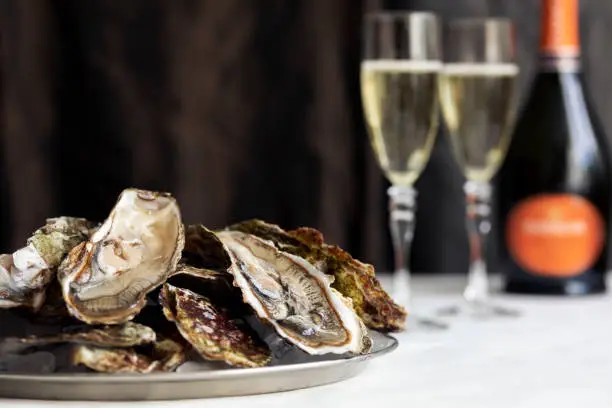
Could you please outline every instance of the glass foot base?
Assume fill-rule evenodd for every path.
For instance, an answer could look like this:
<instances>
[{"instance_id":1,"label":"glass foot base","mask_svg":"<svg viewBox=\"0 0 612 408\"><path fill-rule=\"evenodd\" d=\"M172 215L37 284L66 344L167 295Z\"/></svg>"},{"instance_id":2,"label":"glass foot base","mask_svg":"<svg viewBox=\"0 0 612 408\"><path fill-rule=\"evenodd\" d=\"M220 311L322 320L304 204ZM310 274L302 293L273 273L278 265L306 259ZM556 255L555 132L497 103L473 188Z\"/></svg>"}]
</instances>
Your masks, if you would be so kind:
<instances>
[{"instance_id":1,"label":"glass foot base","mask_svg":"<svg viewBox=\"0 0 612 408\"><path fill-rule=\"evenodd\" d=\"M456 305L442 308L438 310L437 315L446 317L453 316L466 316L476 318L481 318L485 319L499 316L502 317L519 317L522 313L515 309L509 308L488 302L467 302L462 305Z\"/></svg>"}]
</instances>

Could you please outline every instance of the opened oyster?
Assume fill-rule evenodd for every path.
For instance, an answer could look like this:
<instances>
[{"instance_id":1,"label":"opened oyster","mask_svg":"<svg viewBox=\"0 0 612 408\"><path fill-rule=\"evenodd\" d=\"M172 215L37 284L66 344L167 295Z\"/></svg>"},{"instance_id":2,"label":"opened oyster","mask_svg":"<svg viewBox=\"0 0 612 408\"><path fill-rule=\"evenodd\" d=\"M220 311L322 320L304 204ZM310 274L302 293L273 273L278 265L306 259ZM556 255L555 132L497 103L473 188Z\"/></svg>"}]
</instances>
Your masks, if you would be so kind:
<instances>
[{"instance_id":1,"label":"opened oyster","mask_svg":"<svg viewBox=\"0 0 612 408\"><path fill-rule=\"evenodd\" d=\"M27 245L11 254L0 255L0 308L7 308L20 306L29 307L36 311L40 308L45 299L45 290L55 276L57 267L68 252L76 245L87 239L94 228L94 224L82 218L66 217L46 219L46 225L35 231L33 235L27 240Z\"/></svg>"},{"instance_id":2,"label":"opened oyster","mask_svg":"<svg viewBox=\"0 0 612 408\"><path fill-rule=\"evenodd\" d=\"M92 370L107 373L141 373L162 372L175 371L185 360L185 351L182 345L170 339L163 339L163 340L153 343L149 350L136 350L132 348L107 348L85 345L80 345L75 348L72 358L73 365L82 365L87 367Z\"/></svg>"},{"instance_id":3,"label":"opened oyster","mask_svg":"<svg viewBox=\"0 0 612 408\"><path fill-rule=\"evenodd\" d=\"M403 307L397 304L393 300L384 290L375 276L374 269L371 265L365 264L353 258L345 251L335 246L325 244L322 234L318 231L311 228L302 228L291 231L285 231L275 225L258 220L249 220L229 226L227 230L233 230L255 235L266 240L273 242L278 249L304 258L323 272L334 277L332 287L337 290L343 295L352 299L355 310L369 328L384 331L402 331L405 327L407 313Z\"/></svg>"},{"instance_id":4,"label":"opened oyster","mask_svg":"<svg viewBox=\"0 0 612 408\"><path fill-rule=\"evenodd\" d=\"M196 350L204 359L223 361L231 365L241 367L257 367L266 365L271 359L270 350L258 339L253 331L247 329L246 325L241 326L224 311L212 304L209 299L191 291L166 284L163 288L160 296L165 316L170 320L175 322L180 333Z\"/></svg>"},{"instance_id":5,"label":"opened oyster","mask_svg":"<svg viewBox=\"0 0 612 408\"><path fill-rule=\"evenodd\" d=\"M363 323L352 308L351 301L330 287L332 278L324 274L302 258L280 251L271 243L255 236L237 231L223 231L217 234L225 246L232 260L232 266L229 271L242 291L244 301L250 305L259 317L273 326L279 335L303 350L313 355L331 353L338 354L367 352L371 346L371 340Z\"/></svg>"},{"instance_id":6,"label":"opened oyster","mask_svg":"<svg viewBox=\"0 0 612 408\"><path fill-rule=\"evenodd\" d=\"M90 345L104 347L131 347L156 342L156 333L149 327L131 322L124 323L126 324L119 325L96 327L88 326L80 327L72 331L64 332L52 335L40 336L30 336L23 338L5 338L0 345L0 351L13 353L31 347L43 346L60 343L70 343Z\"/></svg>"},{"instance_id":7,"label":"opened oyster","mask_svg":"<svg viewBox=\"0 0 612 408\"><path fill-rule=\"evenodd\" d=\"M131 320L145 306L147 293L159 286L173 273L181 256L184 243L184 234L180 211L175 199L169 194L135 189L126 189L121 194L110 215L88 241L81 243L72 250L60 265L58 277L62 287L63 296L69 311L74 317L91 324L117 324Z\"/></svg>"}]
</instances>

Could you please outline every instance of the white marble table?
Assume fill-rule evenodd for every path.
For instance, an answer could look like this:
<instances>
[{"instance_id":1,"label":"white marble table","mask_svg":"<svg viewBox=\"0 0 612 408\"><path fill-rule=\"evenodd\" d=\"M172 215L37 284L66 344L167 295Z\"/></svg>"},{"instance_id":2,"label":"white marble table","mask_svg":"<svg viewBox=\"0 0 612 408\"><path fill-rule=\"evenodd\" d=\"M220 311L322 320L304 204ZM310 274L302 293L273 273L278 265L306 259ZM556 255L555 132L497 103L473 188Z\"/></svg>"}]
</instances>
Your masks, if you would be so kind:
<instances>
[{"instance_id":1,"label":"white marble table","mask_svg":"<svg viewBox=\"0 0 612 408\"><path fill-rule=\"evenodd\" d=\"M373 361L363 374L346 382L310 389L267 395L217 399L131 403L98 403L9 400L0 399L0 408L69 407L156 407L181 408L204 407L211 408L338 407L389 407L436 408L441 407L498 408L559 408L563 407L598 408L612 408L612 292L608 295L577 299L541 298L514 296L499 296L499 301L525 311L519 319L501 318L491 321L455 320L450 330L443 332L403 333L397 336L401 344L394 353ZM420 308L430 309L458 301L463 280L449 277L415 279L415 300Z\"/></svg>"}]
</instances>

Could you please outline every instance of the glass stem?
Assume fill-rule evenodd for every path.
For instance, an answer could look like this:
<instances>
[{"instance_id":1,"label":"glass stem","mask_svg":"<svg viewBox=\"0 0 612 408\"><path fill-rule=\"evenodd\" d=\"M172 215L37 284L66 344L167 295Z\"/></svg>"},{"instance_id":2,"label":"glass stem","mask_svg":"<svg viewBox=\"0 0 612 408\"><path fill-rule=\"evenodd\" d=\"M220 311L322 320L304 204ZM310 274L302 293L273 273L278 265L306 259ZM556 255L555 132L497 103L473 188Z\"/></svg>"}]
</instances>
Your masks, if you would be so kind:
<instances>
[{"instance_id":1,"label":"glass stem","mask_svg":"<svg viewBox=\"0 0 612 408\"><path fill-rule=\"evenodd\" d=\"M473 305L481 305L487 302L489 295L489 283L485 258L486 240L488 234L491 228L490 219L490 211L491 187L489 183L485 182L467 181L464 186L466 198L466 218L470 252L470 263L468 275L468 282L464 293L464 297L467 302Z\"/></svg>"},{"instance_id":2,"label":"glass stem","mask_svg":"<svg viewBox=\"0 0 612 408\"><path fill-rule=\"evenodd\" d=\"M389 198L389 223L394 250L395 269L393 281L393 297L400 304L407 308L410 308L411 302L411 289L409 265L409 255L411 247L415 222L415 213L417 192L412 186L392 186L387 191Z\"/></svg>"}]
</instances>

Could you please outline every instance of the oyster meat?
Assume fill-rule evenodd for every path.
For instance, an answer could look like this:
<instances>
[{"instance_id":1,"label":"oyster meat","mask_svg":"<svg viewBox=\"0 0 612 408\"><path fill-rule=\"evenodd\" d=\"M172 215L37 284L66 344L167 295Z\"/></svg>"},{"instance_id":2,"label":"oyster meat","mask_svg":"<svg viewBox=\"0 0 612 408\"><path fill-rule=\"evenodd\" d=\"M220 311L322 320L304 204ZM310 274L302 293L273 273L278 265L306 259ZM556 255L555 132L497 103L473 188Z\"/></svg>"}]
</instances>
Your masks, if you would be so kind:
<instances>
[{"instance_id":1,"label":"oyster meat","mask_svg":"<svg viewBox=\"0 0 612 408\"><path fill-rule=\"evenodd\" d=\"M109 216L90 238L73 249L59 266L58 277L61 284L63 296L69 312L78 319L90 324L118 324L131 320L146 305L146 295L164 282L175 270L180 258L184 244L184 233L180 211L175 199L169 194L136 189L127 189L122 192Z\"/></svg>"},{"instance_id":2,"label":"oyster meat","mask_svg":"<svg viewBox=\"0 0 612 408\"><path fill-rule=\"evenodd\" d=\"M71 217L58 217L46 219L46 224L35 232L27 241L27 245L11 254L0 255L0 308L8 308L22 306L38 310L45 300L45 291L50 282L54 279L58 265L72 248L89 237L95 225L86 219Z\"/></svg>"},{"instance_id":3,"label":"oyster meat","mask_svg":"<svg viewBox=\"0 0 612 408\"><path fill-rule=\"evenodd\" d=\"M291 231L285 231L275 225L259 220L249 220L229 226L228 230L240 231L245 233L252 234L274 243L278 249L302 257L323 272L334 277L332 287L337 290L343 295L352 299L354 308L367 327L378 330L395 332L405 330L407 312L403 307L394 302L392 298L386 293L375 276L374 268L351 257L347 252L336 246L326 244L321 233L313 228L301 228Z\"/></svg>"},{"instance_id":4,"label":"oyster meat","mask_svg":"<svg viewBox=\"0 0 612 408\"><path fill-rule=\"evenodd\" d=\"M233 264L228 270L234 277L236 285L241 289L244 301L251 306L259 318L271 324L279 335L311 355L326 354L364 353L370 350L371 340L365 326L352 307L350 299L344 297L330 285L334 277L326 275L302 258L279 250L270 242L250 234L237 231L222 231L217 234L231 258Z\"/></svg>"},{"instance_id":5,"label":"oyster meat","mask_svg":"<svg viewBox=\"0 0 612 408\"><path fill-rule=\"evenodd\" d=\"M72 363L75 365L82 365L94 371L106 373L140 373L163 372L175 371L185 360L185 351L182 345L170 339L164 339L153 344L150 351L137 351L132 348L127 349L119 348L107 348L85 345L80 345L75 348L72 357Z\"/></svg>"},{"instance_id":6,"label":"oyster meat","mask_svg":"<svg viewBox=\"0 0 612 408\"><path fill-rule=\"evenodd\" d=\"M223 361L230 365L238 367L257 367L267 365L271 359L271 353L264 343L257 338L255 333L244 324L240 326L237 321L231 318L228 313L213 305L207 297L195 293L189 290L176 287L165 283L160 295L160 302L162 303L165 316L175 323L180 333L195 349L202 357L208 360Z\"/></svg>"}]
</instances>

